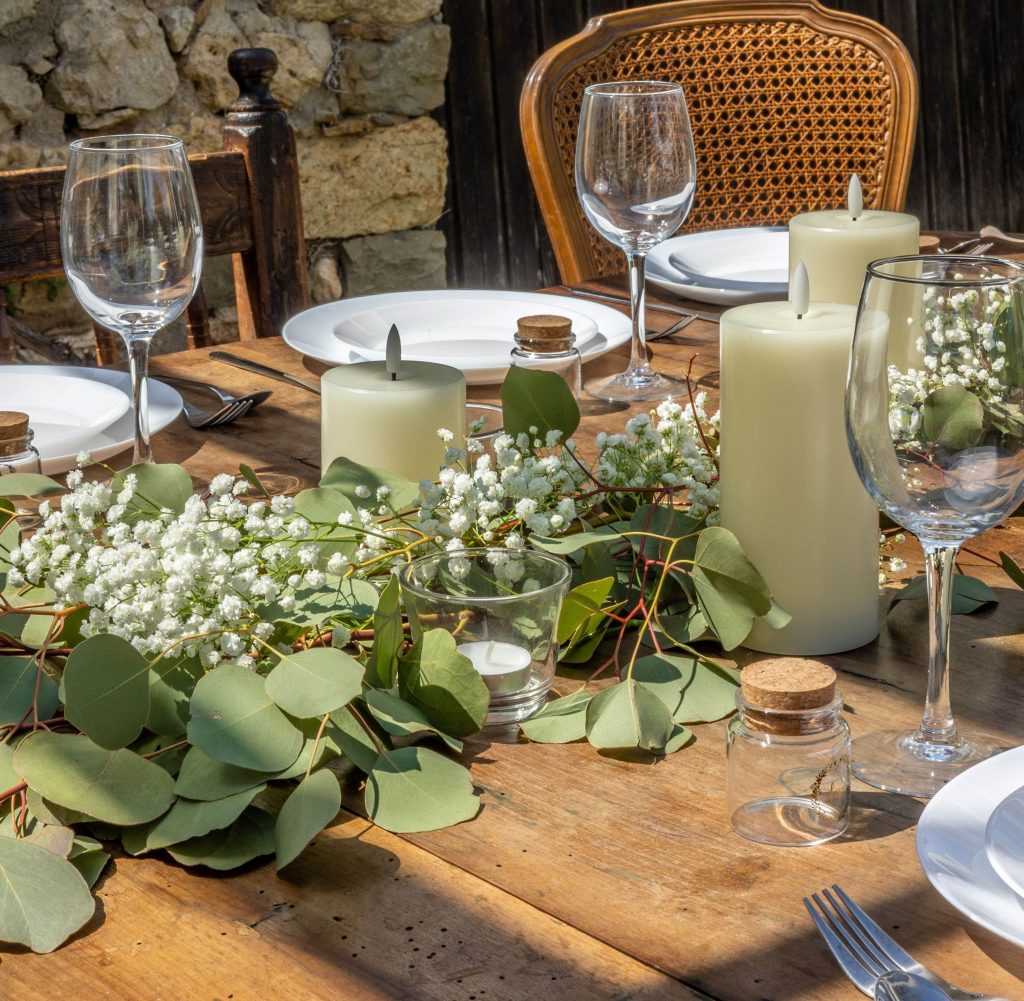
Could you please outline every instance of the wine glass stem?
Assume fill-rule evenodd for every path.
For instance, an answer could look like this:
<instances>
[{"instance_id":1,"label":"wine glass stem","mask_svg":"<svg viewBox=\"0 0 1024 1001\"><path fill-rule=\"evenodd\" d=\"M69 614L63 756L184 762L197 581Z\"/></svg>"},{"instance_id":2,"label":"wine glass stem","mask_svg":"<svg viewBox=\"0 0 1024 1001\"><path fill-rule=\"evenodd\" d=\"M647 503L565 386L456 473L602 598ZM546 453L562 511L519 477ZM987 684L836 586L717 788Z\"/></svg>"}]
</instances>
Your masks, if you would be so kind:
<instances>
[{"instance_id":1,"label":"wine glass stem","mask_svg":"<svg viewBox=\"0 0 1024 1001\"><path fill-rule=\"evenodd\" d=\"M926 703L923 717L916 739L929 743L951 745L957 743L957 732L950 705L948 669L948 657L950 629L952 573L958 546L924 544L929 618L929 670Z\"/></svg>"},{"instance_id":2,"label":"wine glass stem","mask_svg":"<svg viewBox=\"0 0 1024 1001\"><path fill-rule=\"evenodd\" d=\"M150 337L126 337L133 394L134 422L135 441L133 459L134 463L149 463L153 461L149 427L148 386L147 380Z\"/></svg>"},{"instance_id":3,"label":"wine glass stem","mask_svg":"<svg viewBox=\"0 0 1024 1001\"><path fill-rule=\"evenodd\" d=\"M631 357L627 375L653 376L653 371L650 366L645 341L645 267L646 253L627 249L632 329L631 346Z\"/></svg>"}]
</instances>

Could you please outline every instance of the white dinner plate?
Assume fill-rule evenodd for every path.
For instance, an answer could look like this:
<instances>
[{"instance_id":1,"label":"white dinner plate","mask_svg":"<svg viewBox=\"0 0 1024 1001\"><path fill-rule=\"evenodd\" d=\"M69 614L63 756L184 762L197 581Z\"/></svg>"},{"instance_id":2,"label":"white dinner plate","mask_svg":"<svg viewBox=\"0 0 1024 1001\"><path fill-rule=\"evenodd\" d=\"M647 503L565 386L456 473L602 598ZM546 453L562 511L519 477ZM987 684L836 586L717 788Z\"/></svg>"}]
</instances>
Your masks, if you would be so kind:
<instances>
[{"instance_id":1,"label":"white dinner plate","mask_svg":"<svg viewBox=\"0 0 1024 1001\"><path fill-rule=\"evenodd\" d=\"M15 366L0 366L0 381L14 373L49 377L59 376L93 385L100 385L117 392L129 402L121 415L108 425L91 432L85 440L71 448L59 442L48 448L38 447L43 473L51 475L66 471L75 467L77 454L82 450L87 450L95 461L105 460L134 445L134 417L130 406L131 392L131 378L128 373L106 369L67 366L19 365ZM178 415L183 407L181 397L174 389L151 377L148 382L150 430L153 435L168 426ZM34 471L36 463L34 459L15 465L18 470Z\"/></svg>"},{"instance_id":2,"label":"white dinner plate","mask_svg":"<svg viewBox=\"0 0 1024 1001\"><path fill-rule=\"evenodd\" d=\"M334 364L383 359L387 335L392 323L398 326L404 358L448 364L463 371L469 384L500 383L509 367L518 317L535 314L554 314L569 318L583 362L598 357L630 339L630 320L620 312L602 305L549 294L475 290L440 290L381 294L340 300L304 311L286 322L282 335L287 344L304 355Z\"/></svg>"},{"instance_id":3,"label":"white dinner plate","mask_svg":"<svg viewBox=\"0 0 1024 1001\"><path fill-rule=\"evenodd\" d=\"M993 813L1002 801L1019 787L1024 769L1024 746L1003 752L972 767L940 789L926 807L918 823L916 843L918 856L925 873L935 888L949 903L975 922L1016 945L1024 947L1024 901L1000 877L992 865L986 850L986 828Z\"/></svg>"},{"instance_id":4,"label":"white dinner plate","mask_svg":"<svg viewBox=\"0 0 1024 1001\"><path fill-rule=\"evenodd\" d=\"M649 253L646 266L647 279L662 288L689 299L723 305L729 305L786 298L788 290L788 231L786 227L750 227L689 234L664 241Z\"/></svg>"},{"instance_id":5,"label":"white dinner plate","mask_svg":"<svg viewBox=\"0 0 1024 1001\"><path fill-rule=\"evenodd\" d=\"M986 827L985 840L988 858L997 873L1017 895L1024 898L1024 787L1020 787L1002 800L993 812Z\"/></svg>"}]
</instances>

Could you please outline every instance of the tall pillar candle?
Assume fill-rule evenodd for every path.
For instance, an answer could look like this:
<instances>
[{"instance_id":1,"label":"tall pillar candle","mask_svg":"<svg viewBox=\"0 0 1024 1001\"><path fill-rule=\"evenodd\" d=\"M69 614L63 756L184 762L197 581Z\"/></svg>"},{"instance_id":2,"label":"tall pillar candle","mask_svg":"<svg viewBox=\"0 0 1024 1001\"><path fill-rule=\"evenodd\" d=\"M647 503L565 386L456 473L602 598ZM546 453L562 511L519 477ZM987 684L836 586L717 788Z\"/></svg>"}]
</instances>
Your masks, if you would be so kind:
<instances>
[{"instance_id":1,"label":"tall pillar candle","mask_svg":"<svg viewBox=\"0 0 1024 1001\"><path fill-rule=\"evenodd\" d=\"M849 305L810 303L799 316L787 301L742 305L726 311L721 318L720 492L722 525L736 535L746 554L764 577L777 603L793 617L788 625L775 630L758 619L744 645L755 650L787 655L821 655L859 647L878 635L878 512L854 468L846 440L844 410L845 381L857 309Z\"/></svg>"},{"instance_id":2,"label":"tall pillar candle","mask_svg":"<svg viewBox=\"0 0 1024 1001\"><path fill-rule=\"evenodd\" d=\"M789 222L789 269L792 274L798 261L804 261L808 272L811 301L858 305L868 263L881 258L917 254L919 250L919 220L908 214L863 209L859 181L855 175L851 180L847 209L810 212L796 216Z\"/></svg>"},{"instance_id":3,"label":"tall pillar candle","mask_svg":"<svg viewBox=\"0 0 1024 1001\"><path fill-rule=\"evenodd\" d=\"M448 429L460 440L466 427L466 384L462 372L449 366L401 359L396 331L390 339L387 361L356 363L337 367L324 374L321 381L321 467L324 472L335 458L344 456L360 464L390 470L415 482L436 479L447 447L436 434L440 428Z\"/></svg>"}]
</instances>

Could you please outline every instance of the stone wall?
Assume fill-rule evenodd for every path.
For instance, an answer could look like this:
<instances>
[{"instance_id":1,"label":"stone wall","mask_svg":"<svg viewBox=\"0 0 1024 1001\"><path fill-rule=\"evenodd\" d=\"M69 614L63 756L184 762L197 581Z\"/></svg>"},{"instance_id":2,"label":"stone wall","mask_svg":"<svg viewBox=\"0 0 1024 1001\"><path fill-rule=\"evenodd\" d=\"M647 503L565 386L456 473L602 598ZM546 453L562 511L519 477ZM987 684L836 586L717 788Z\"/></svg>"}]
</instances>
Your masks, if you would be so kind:
<instances>
[{"instance_id":1,"label":"stone wall","mask_svg":"<svg viewBox=\"0 0 1024 1001\"><path fill-rule=\"evenodd\" d=\"M444 238L434 227L443 210L447 159L445 132L427 113L443 104L450 35L440 16L441 0L0 0L0 171L62 163L69 139L109 132L165 132L183 137L190 152L219 150L221 115L238 93L225 65L229 51L242 46L272 47L281 63L272 90L287 108L297 136L305 227L310 254L313 301L394 289L443 287L445 281ZM10 290L16 316L28 325L69 342L78 356L87 357L92 336L66 289L52 284ZM204 287L213 315L215 336L233 337L234 301L229 259L207 260ZM159 338L157 348L182 347L183 331Z\"/></svg>"}]
</instances>

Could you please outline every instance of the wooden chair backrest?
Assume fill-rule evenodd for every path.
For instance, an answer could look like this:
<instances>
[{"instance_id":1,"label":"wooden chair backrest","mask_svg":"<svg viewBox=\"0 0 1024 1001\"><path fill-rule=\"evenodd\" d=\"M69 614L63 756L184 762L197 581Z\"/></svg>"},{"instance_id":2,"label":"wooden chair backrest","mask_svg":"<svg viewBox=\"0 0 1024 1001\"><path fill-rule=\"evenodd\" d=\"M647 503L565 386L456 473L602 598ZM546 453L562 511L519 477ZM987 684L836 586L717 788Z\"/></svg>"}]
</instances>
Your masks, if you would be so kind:
<instances>
[{"instance_id":1,"label":"wooden chair backrest","mask_svg":"<svg viewBox=\"0 0 1024 1001\"><path fill-rule=\"evenodd\" d=\"M614 80L671 80L682 84L691 117L698 165L697 193L683 230L695 231L736 226L783 224L800 212L844 204L850 173L860 174L867 207L901 209L907 189L918 108L917 76L906 49L890 31L869 19L826 9L814 0L680 0L593 17L582 31L544 53L530 71L521 96L520 121L528 165L564 283L623 271L622 251L603 240L582 215L574 185L575 142L583 90L592 83Z\"/></svg>"},{"instance_id":2,"label":"wooden chair backrest","mask_svg":"<svg viewBox=\"0 0 1024 1001\"><path fill-rule=\"evenodd\" d=\"M278 335L285 321L310 303L294 134L282 109L268 88L277 68L277 56L269 49L239 49L228 55L228 68L239 87L239 96L227 112L222 129L224 152L189 157L200 206L207 256L232 254L241 339ZM0 286L27 280L62 276L60 217L65 167L51 167L0 173ZM187 310L190 346L206 346L210 341L205 298L200 287ZM0 362L14 362L14 331L0 302ZM97 359L101 365L117 361L117 335L97 327ZM46 351L45 338L36 345Z\"/></svg>"}]
</instances>

